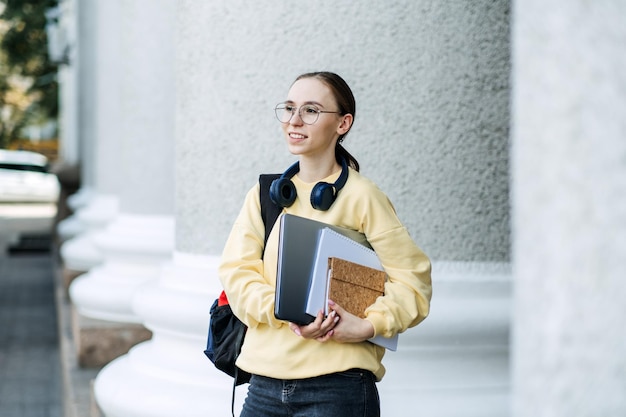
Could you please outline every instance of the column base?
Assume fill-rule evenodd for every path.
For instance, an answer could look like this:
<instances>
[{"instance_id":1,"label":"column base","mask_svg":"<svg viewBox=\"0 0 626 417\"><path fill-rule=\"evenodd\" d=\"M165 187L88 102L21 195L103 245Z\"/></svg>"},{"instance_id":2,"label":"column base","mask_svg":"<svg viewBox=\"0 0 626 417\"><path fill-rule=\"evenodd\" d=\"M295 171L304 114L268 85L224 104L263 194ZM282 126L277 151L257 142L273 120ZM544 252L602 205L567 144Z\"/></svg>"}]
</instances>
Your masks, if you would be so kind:
<instances>
[{"instance_id":1,"label":"column base","mask_svg":"<svg viewBox=\"0 0 626 417\"><path fill-rule=\"evenodd\" d=\"M96 378L94 389L98 405L106 417L138 417L142 416L159 417L183 416L188 417L230 416L232 385L232 379L226 375L208 375L204 381L195 381L186 374L163 373L154 363L140 359L145 353L150 356L153 340L134 347L130 353L115 360L103 368ZM240 410L247 391L247 385L237 387L235 414Z\"/></svg>"},{"instance_id":2,"label":"column base","mask_svg":"<svg viewBox=\"0 0 626 417\"><path fill-rule=\"evenodd\" d=\"M92 241L103 255L104 261L73 281L69 289L71 299L81 315L96 319L127 323L140 323L143 321L132 310L132 300L136 291L145 284L157 280L161 263L169 260L173 248L174 234L174 219L169 216L144 216L122 214L109 223L105 230L93 236Z\"/></svg>"},{"instance_id":3,"label":"column base","mask_svg":"<svg viewBox=\"0 0 626 417\"><path fill-rule=\"evenodd\" d=\"M433 264L433 298L431 304L431 312L424 322L400 335L398 352L386 352L383 362L387 372L379 386L382 416L405 415L407 411L418 405L419 413L433 417L501 417L509 414L510 387L509 374L509 337L512 276L510 264L457 262L443 262Z\"/></svg>"},{"instance_id":4,"label":"column base","mask_svg":"<svg viewBox=\"0 0 626 417\"><path fill-rule=\"evenodd\" d=\"M103 262L103 256L99 249L94 245L93 238L114 218L118 211L118 198L111 195L93 195L86 206L82 207L76 214L59 223L57 231L62 242L60 252L64 265L69 269L77 271L88 271L93 267ZM72 237L70 233L76 233Z\"/></svg>"},{"instance_id":5,"label":"column base","mask_svg":"<svg viewBox=\"0 0 626 417\"><path fill-rule=\"evenodd\" d=\"M98 374L95 384L95 393L98 404L107 417L170 417L176 415L189 417L223 416L230 415L232 387L232 378L216 369L203 352L206 345L210 305L219 292L221 287L216 274L219 258L196 255L174 254L174 261L164 265L159 283L144 287L133 299L133 309L143 320L144 324L154 332L153 338L132 348L129 353L111 362ZM240 409L247 389L245 385L237 388L236 407Z\"/></svg>"}]
</instances>

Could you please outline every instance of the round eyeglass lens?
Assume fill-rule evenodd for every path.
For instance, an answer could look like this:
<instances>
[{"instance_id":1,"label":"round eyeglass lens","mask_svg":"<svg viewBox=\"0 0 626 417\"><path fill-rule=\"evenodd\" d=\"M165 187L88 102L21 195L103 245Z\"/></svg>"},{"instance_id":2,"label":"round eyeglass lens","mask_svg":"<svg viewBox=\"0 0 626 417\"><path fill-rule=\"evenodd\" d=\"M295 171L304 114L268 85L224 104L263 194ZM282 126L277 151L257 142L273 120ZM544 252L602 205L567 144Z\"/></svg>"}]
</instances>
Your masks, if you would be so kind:
<instances>
[{"instance_id":1,"label":"round eyeglass lens","mask_svg":"<svg viewBox=\"0 0 626 417\"><path fill-rule=\"evenodd\" d=\"M287 106L283 104L280 104L275 107L275 113L278 120L282 123L288 123L290 120L293 114L293 110L294 110L293 106Z\"/></svg>"},{"instance_id":2,"label":"round eyeglass lens","mask_svg":"<svg viewBox=\"0 0 626 417\"><path fill-rule=\"evenodd\" d=\"M307 105L299 108L299 114L304 124L314 124L317 120L319 116L319 110L315 106Z\"/></svg>"}]
</instances>

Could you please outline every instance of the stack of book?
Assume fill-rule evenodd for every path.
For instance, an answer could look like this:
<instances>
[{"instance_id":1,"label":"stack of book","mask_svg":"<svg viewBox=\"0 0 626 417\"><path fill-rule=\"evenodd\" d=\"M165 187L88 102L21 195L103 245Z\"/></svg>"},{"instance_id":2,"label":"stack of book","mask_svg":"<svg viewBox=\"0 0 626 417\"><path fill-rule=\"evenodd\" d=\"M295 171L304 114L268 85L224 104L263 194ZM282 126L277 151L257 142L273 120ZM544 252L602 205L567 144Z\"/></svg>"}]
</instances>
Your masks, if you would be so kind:
<instances>
[{"instance_id":1,"label":"stack of book","mask_svg":"<svg viewBox=\"0 0 626 417\"><path fill-rule=\"evenodd\" d=\"M328 315L328 300L331 300L356 316L363 318L365 310L384 294L386 274L376 254L371 248L364 235L355 231L292 215L286 214L281 217L275 307L275 317L302 325L310 324L322 309ZM388 338L378 336L369 340L390 350L397 350L398 337Z\"/></svg>"}]
</instances>

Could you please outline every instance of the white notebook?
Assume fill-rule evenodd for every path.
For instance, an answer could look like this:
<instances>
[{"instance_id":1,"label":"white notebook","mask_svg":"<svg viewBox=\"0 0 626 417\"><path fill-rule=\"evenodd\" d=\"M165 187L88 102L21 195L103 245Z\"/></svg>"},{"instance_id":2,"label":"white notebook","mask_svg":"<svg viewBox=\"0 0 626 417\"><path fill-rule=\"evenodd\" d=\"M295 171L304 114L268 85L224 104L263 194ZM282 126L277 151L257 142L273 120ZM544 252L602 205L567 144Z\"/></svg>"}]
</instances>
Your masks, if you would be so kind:
<instances>
[{"instance_id":1,"label":"white notebook","mask_svg":"<svg viewBox=\"0 0 626 417\"><path fill-rule=\"evenodd\" d=\"M345 236L340 234L329 228L324 228L321 232L319 237L307 303L306 310L307 314L315 317L322 308L328 315L328 302L327 298L328 288L328 257L335 257L339 258L382 271L384 270L375 252L371 249ZM386 338L379 336L369 340L372 342L393 351L397 350L398 336L391 338Z\"/></svg>"}]
</instances>

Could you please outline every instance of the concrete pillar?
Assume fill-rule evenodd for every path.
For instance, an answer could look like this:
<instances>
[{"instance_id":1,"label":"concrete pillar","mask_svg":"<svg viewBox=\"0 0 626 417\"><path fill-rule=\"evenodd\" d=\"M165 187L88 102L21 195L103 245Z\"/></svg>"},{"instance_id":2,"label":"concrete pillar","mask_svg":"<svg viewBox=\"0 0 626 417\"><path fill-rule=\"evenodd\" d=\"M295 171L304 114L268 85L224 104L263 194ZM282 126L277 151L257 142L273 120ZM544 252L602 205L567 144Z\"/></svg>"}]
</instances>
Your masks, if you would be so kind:
<instances>
[{"instance_id":1,"label":"concrete pillar","mask_svg":"<svg viewBox=\"0 0 626 417\"><path fill-rule=\"evenodd\" d=\"M158 281L145 285L133 295L133 311L153 333L152 339L136 346L127 354L109 363L97 376L94 387L96 401L106 417L159 416L185 415L191 416L229 415L232 378L215 372L203 352L206 341L210 300L221 290L215 276L220 255L207 253L201 249L190 251L182 244L192 239L194 243L213 239L212 232L205 227L208 218L214 215L200 205L207 201L198 185L211 181L219 181L220 176L214 174L206 158L206 150L202 143L207 140L201 125L204 119L219 117L218 109L186 104L194 84L201 86L208 73L207 61L188 60L205 47L205 38L180 35L185 33L190 19L207 19L195 6L204 7L202 3L196 3L193 8L188 5L178 6L179 21L176 47L178 56L183 56L177 62L176 86L183 86L177 90L176 159L176 211L177 239L171 260L162 265ZM196 223L195 229L189 237L177 227L180 222L187 224ZM159 8L175 16L174 6L180 2L161 2ZM237 400L242 401L245 392L239 388ZM203 32L201 25L192 30Z\"/></svg>"},{"instance_id":2,"label":"concrete pillar","mask_svg":"<svg viewBox=\"0 0 626 417\"><path fill-rule=\"evenodd\" d=\"M432 416L503 416L508 411L508 334L510 291L508 185L508 123L509 29L508 2L378 4L319 2L303 14L301 8L268 0L245 5L187 1L178 1L176 167L176 247L172 263L163 268L158 284L133 297L134 310L154 332L153 340L141 344L104 368L95 382L96 398L107 416L227 415L230 409L230 381L203 356L210 305L221 289L216 273L220 253L247 190L257 181L258 173L284 171L295 158L288 154L272 110L284 98L291 82L301 72L328 69L342 74L353 88L357 99L356 124L345 143L361 162L363 173L378 183L390 196L399 214L418 243L435 262L433 311L426 322L400 336L400 348L383 359L389 371L380 386L383 415L402 415L419 404L420 412ZM244 386L237 395L237 409L245 396Z\"/></svg>"},{"instance_id":3,"label":"concrete pillar","mask_svg":"<svg viewBox=\"0 0 626 417\"><path fill-rule=\"evenodd\" d=\"M59 152L59 159L70 166L78 165L80 158L80 141L78 131L78 65L77 60L79 56L77 51L78 43L78 8L76 0L60 0L59 4L58 29L59 33L58 42L58 50L62 52L68 62L58 66L59 98L59 131L60 135Z\"/></svg>"},{"instance_id":4,"label":"concrete pillar","mask_svg":"<svg viewBox=\"0 0 626 417\"><path fill-rule=\"evenodd\" d=\"M79 343L83 343L81 361L89 365L101 365L127 351L129 347L150 337L150 333L141 324L142 320L132 310L132 297L139 287L147 282L157 279L161 263L171 258L174 242L174 219L173 215L174 175L174 115L173 28L175 13L172 1L140 1L132 2L109 1L97 3L97 15L110 26L101 25L103 31L101 35L114 37L99 46L99 53L114 65L111 84L102 84L101 100L103 112L98 111L98 122L104 139L116 136L108 145L113 147L107 151L117 155L119 163L98 167L100 174L118 177L119 213L91 239L103 257L103 262L75 280L70 287L70 295L77 312L77 319L80 330ZM109 338L109 346L103 344L101 337ZM104 119L115 114L115 120Z\"/></svg>"},{"instance_id":5,"label":"concrete pillar","mask_svg":"<svg viewBox=\"0 0 626 417\"><path fill-rule=\"evenodd\" d=\"M82 187L75 198L68 203L75 210L75 214L60 223L57 229L61 238L64 242L60 250L64 265L64 278L67 286L77 276L103 262L102 254L93 242L93 237L105 227L117 214L119 207L119 188L124 180L122 171L110 169L120 165L121 139L119 132L119 90L117 77L120 72L119 55L113 52L119 49L117 23L113 12L116 2L99 2L94 0L75 3L78 10L78 37L73 45L77 58L68 64L78 73L78 106L74 115L80 142ZM65 94L71 94L71 85ZM66 101L72 102L70 96ZM68 114L67 119L73 116Z\"/></svg>"},{"instance_id":6,"label":"concrete pillar","mask_svg":"<svg viewBox=\"0 0 626 417\"><path fill-rule=\"evenodd\" d=\"M77 7L76 0L60 0L57 7L47 13L48 49L50 54L55 60L63 62L57 68L57 79L59 87L58 102L59 106L58 125L58 158L51 170L56 173L61 185L61 192L59 197L58 210L54 227L58 231L58 223L71 214L67 201L68 196L76 192L80 185L79 154L80 150L78 130L78 66L76 62L78 57L77 50L78 27Z\"/></svg>"},{"instance_id":7,"label":"concrete pillar","mask_svg":"<svg viewBox=\"0 0 626 417\"><path fill-rule=\"evenodd\" d=\"M625 55L626 29L622 18L626 13L626 3L618 1L587 2L583 0L546 2L521 1L515 4L513 94L513 202L515 301L513 343L513 413L514 417L573 416L626 416L626 303L626 255L626 90Z\"/></svg>"}]
</instances>

